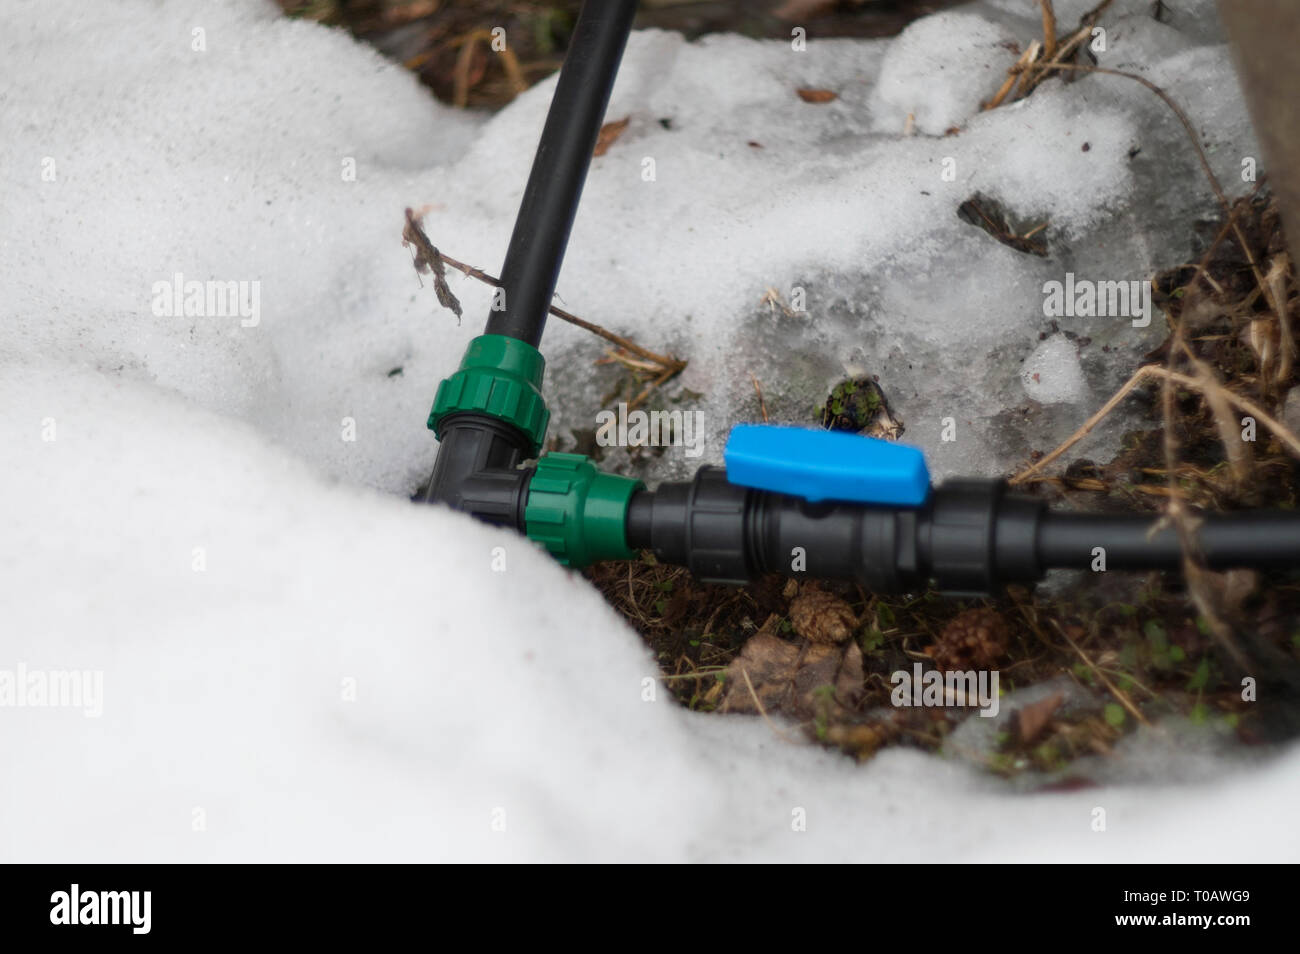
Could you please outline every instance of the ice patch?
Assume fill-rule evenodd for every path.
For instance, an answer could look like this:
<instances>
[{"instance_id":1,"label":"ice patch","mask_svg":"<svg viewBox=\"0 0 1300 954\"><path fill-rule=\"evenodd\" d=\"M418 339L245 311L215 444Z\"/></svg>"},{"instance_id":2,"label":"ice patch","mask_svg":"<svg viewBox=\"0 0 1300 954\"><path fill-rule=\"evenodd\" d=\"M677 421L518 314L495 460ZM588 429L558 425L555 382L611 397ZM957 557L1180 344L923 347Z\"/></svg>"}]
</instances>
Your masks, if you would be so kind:
<instances>
[{"instance_id":1,"label":"ice patch","mask_svg":"<svg viewBox=\"0 0 1300 954\"><path fill-rule=\"evenodd\" d=\"M1080 403L1087 397L1087 389L1075 344L1063 335L1053 335L1042 342L1023 363L1020 374L1025 393L1029 398L1043 404Z\"/></svg>"}]
</instances>

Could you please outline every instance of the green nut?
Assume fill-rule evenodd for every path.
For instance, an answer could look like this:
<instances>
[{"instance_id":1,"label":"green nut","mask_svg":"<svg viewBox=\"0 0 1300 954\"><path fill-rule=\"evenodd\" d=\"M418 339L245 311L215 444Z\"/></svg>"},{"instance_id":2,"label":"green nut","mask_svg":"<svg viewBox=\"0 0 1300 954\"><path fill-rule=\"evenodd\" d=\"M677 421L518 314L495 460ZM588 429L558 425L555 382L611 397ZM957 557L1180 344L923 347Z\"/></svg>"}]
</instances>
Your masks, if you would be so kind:
<instances>
[{"instance_id":1,"label":"green nut","mask_svg":"<svg viewBox=\"0 0 1300 954\"><path fill-rule=\"evenodd\" d=\"M439 384L427 426L441 438L442 422L453 414L479 411L509 423L525 434L531 442L533 456L540 452L550 416L541 392L545 361L537 349L522 341L501 335L483 335L471 340L458 371Z\"/></svg>"},{"instance_id":2,"label":"green nut","mask_svg":"<svg viewBox=\"0 0 1300 954\"><path fill-rule=\"evenodd\" d=\"M564 566L579 567L607 559L632 559L637 554L628 547L626 537L626 513L633 493L644 486L641 480L603 473L583 454L552 453L540 458L530 483L525 518L527 536L545 546Z\"/></svg>"}]
</instances>

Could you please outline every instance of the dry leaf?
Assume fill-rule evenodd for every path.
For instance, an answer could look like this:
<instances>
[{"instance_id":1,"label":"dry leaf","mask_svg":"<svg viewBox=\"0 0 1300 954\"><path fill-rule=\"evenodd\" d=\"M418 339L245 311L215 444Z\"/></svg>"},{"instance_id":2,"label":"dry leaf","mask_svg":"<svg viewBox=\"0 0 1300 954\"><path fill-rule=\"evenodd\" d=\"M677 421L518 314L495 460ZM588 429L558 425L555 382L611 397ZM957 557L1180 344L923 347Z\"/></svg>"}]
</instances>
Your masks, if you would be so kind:
<instances>
[{"instance_id":1,"label":"dry leaf","mask_svg":"<svg viewBox=\"0 0 1300 954\"><path fill-rule=\"evenodd\" d=\"M630 122L630 116L617 121L608 122L601 127L593 154L596 158L605 155L609 148L627 128Z\"/></svg>"},{"instance_id":2,"label":"dry leaf","mask_svg":"<svg viewBox=\"0 0 1300 954\"><path fill-rule=\"evenodd\" d=\"M445 267L438 249L433 245L421 227L419 219L409 207L405 212L406 222L403 232L403 244L415 248L414 266L418 274L429 272L433 278L436 294L440 304L454 313L459 321L462 316L461 305L448 286L445 275Z\"/></svg>"},{"instance_id":3,"label":"dry leaf","mask_svg":"<svg viewBox=\"0 0 1300 954\"><path fill-rule=\"evenodd\" d=\"M1051 717L1064 701L1066 694L1062 691L1058 691L1049 697L1021 708L1015 713L1015 723L1017 739L1023 745L1032 744L1046 727Z\"/></svg>"},{"instance_id":4,"label":"dry leaf","mask_svg":"<svg viewBox=\"0 0 1300 954\"><path fill-rule=\"evenodd\" d=\"M998 201L977 192L958 207L957 214L960 219L982 229L1004 244L1018 251L1043 257L1048 255L1046 238L1042 233L1046 223L1041 223L1036 227L1020 232L1010 222L1010 217Z\"/></svg>"},{"instance_id":5,"label":"dry leaf","mask_svg":"<svg viewBox=\"0 0 1300 954\"><path fill-rule=\"evenodd\" d=\"M749 713L758 713L755 696L766 714L780 713L799 720L825 719L830 724L842 723L848 718L861 693L864 681L863 657L855 641L842 646L821 643L799 648L776 635L779 617L772 615L756 634L750 638L728 668L724 682L726 689L718 711Z\"/></svg>"},{"instance_id":6,"label":"dry leaf","mask_svg":"<svg viewBox=\"0 0 1300 954\"><path fill-rule=\"evenodd\" d=\"M824 89L806 88L800 88L795 91L804 102L816 104L823 104L833 101L838 98L836 93L832 91Z\"/></svg>"},{"instance_id":7,"label":"dry leaf","mask_svg":"<svg viewBox=\"0 0 1300 954\"><path fill-rule=\"evenodd\" d=\"M725 694L718 711L755 713L759 711L754 696L766 712L778 711L787 692L800 655L798 648L776 636L776 629L779 618L774 613L753 637L747 640L740 653L729 665L724 683ZM742 670L755 690L751 695Z\"/></svg>"}]
</instances>

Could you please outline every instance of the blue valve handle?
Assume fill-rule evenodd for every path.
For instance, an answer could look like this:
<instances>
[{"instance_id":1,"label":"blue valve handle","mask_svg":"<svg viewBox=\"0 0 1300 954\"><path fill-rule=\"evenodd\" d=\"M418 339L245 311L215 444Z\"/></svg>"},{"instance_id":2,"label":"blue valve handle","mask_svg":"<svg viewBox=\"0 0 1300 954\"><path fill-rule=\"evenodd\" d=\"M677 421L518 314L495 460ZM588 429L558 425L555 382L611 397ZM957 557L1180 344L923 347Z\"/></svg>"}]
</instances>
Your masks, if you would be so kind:
<instances>
[{"instance_id":1,"label":"blue valve handle","mask_svg":"<svg viewBox=\"0 0 1300 954\"><path fill-rule=\"evenodd\" d=\"M796 496L812 501L833 500L908 507L924 505L930 491L930 477L923 453L917 448L849 433L789 426L744 424L733 427L724 451L727 479L731 484Z\"/></svg>"}]
</instances>

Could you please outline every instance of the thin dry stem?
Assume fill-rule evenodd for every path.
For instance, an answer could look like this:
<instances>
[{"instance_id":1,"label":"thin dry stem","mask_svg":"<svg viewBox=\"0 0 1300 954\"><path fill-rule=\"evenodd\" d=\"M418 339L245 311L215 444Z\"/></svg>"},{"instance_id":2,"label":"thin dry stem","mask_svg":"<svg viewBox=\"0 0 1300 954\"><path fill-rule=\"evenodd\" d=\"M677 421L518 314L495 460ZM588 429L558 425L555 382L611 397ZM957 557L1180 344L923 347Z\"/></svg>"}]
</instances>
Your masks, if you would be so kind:
<instances>
[{"instance_id":1,"label":"thin dry stem","mask_svg":"<svg viewBox=\"0 0 1300 954\"><path fill-rule=\"evenodd\" d=\"M663 370L662 380L666 381L686 368L687 362L670 355L659 354L643 347L594 323L585 320L553 304L548 309L550 314L599 336L627 351L653 362L656 370ZM442 262L470 277L494 287L502 287L501 280L479 269L456 260L438 250L432 243L420 225L418 217L408 207L406 214L407 227L404 231L404 238L416 244L420 258Z\"/></svg>"},{"instance_id":2,"label":"thin dry stem","mask_svg":"<svg viewBox=\"0 0 1300 954\"><path fill-rule=\"evenodd\" d=\"M1053 619L1052 624L1089 669L1097 675L1110 692L1131 715L1144 725L1152 725L1125 692L1119 689L1115 684L1073 640L1057 620Z\"/></svg>"},{"instance_id":3,"label":"thin dry stem","mask_svg":"<svg viewBox=\"0 0 1300 954\"><path fill-rule=\"evenodd\" d=\"M758 379L751 373L754 388L759 402L762 419L766 424L769 420L768 414L763 395Z\"/></svg>"}]
</instances>

